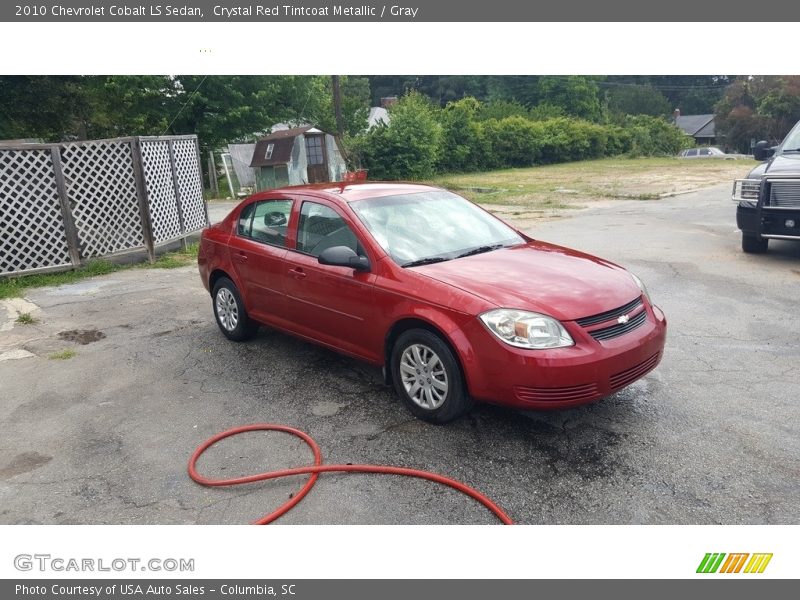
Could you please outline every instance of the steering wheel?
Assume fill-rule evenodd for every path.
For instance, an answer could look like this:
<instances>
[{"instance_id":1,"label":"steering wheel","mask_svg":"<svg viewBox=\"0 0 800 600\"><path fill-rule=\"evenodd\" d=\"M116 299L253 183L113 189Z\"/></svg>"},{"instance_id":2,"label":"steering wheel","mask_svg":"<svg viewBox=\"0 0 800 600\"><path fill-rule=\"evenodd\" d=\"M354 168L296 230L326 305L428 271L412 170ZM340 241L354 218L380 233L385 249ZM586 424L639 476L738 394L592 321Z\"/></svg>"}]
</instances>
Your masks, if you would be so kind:
<instances>
[{"instance_id":1,"label":"steering wheel","mask_svg":"<svg viewBox=\"0 0 800 600\"><path fill-rule=\"evenodd\" d=\"M264 220L265 225L269 227L275 227L280 226L287 225L288 221L285 213L279 212L270 212L265 215Z\"/></svg>"}]
</instances>

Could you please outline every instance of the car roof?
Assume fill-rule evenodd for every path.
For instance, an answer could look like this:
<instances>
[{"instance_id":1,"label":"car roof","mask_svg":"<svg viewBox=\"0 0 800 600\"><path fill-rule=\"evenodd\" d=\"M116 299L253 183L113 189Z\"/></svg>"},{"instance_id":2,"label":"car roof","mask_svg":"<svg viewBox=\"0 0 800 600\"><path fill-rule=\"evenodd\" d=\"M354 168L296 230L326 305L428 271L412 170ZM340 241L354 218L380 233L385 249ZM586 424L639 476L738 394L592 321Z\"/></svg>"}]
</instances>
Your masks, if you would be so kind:
<instances>
[{"instance_id":1,"label":"car roof","mask_svg":"<svg viewBox=\"0 0 800 600\"><path fill-rule=\"evenodd\" d=\"M305 193L309 195L337 200L345 202L351 202L370 198L419 193L427 191L437 191L441 188L422 184L399 182L341 182L333 183L310 184L278 188L256 194L256 196L279 194L283 192L290 194Z\"/></svg>"}]
</instances>

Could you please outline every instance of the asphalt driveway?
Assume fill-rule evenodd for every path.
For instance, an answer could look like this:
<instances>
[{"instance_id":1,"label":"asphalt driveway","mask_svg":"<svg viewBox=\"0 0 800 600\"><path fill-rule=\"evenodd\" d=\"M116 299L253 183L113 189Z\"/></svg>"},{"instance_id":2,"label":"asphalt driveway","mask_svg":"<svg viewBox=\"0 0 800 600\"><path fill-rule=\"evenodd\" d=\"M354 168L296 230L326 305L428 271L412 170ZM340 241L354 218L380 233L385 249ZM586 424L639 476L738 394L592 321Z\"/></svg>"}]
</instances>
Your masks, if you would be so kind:
<instances>
[{"instance_id":1,"label":"asphalt driveway","mask_svg":"<svg viewBox=\"0 0 800 600\"><path fill-rule=\"evenodd\" d=\"M302 428L318 440L327 462L368 462L424 468L464 480L495 499L517 522L529 524L634 523L800 523L800 377L800 321L796 302L800 294L800 244L774 242L767 256L742 255L728 184L704 191L656 201L620 201L541 222L528 229L533 236L601 255L629 268L642 278L669 319L669 340L662 365L645 379L599 403L563 412L520 412L480 405L467 417L441 428L413 419L381 381L379 370L265 328L250 344L233 344L220 335L195 268L122 271L64 287L35 290L0 314L0 523L246 523L271 510L300 488L303 478L262 483L232 490L200 488L186 476L186 461L196 445L218 431L249 422L278 422ZM326 524L462 524L495 522L492 516L465 497L434 484L388 476L323 475L312 494L280 522ZM311 455L300 443L283 434L252 433L214 448L199 466L208 473L225 476L307 463ZM33 312L38 324L14 325L15 312ZM76 352L70 359L47 358L66 349Z\"/></svg>"}]
</instances>

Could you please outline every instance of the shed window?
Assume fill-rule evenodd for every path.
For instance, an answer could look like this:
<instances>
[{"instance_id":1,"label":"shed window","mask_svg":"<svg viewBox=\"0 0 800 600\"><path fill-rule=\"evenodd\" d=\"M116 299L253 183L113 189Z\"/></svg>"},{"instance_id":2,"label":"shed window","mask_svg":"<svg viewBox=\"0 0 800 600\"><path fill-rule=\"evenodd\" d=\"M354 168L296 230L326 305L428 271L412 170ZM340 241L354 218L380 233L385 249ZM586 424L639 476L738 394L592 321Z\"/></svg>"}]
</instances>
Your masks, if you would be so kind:
<instances>
[{"instance_id":1,"label":"shed window","mask_svg":"<svg viewBox=\"0 0 800 600\"><path fill-rule=\"evenodd\" d=\"M315 136L306 136L305 140L306 142L307 159L309 165L321 165L325 164L323 149L323 143L322 136L317 135Z\"/></svg>"},{"instance_id":2,"label":"shed window","mask_svg":"<svg viewBox=\"0 0 800 600\"><path fill-rule=\"evenodd\" d=\"M274 147L274 143L271 143L267 145L265 153L265 160L267 160L271 159L273 153Z\"/></svg>"}]
</instances>

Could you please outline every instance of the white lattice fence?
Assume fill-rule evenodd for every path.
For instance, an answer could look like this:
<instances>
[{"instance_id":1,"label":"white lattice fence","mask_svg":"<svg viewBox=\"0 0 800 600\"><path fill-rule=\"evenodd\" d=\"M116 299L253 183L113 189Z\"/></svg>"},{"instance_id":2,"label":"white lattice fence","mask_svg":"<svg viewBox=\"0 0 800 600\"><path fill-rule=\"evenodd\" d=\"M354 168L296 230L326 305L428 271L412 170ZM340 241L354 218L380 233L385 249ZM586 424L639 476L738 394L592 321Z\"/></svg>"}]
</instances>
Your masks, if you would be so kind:
<instances>
[{"instance_id":1,"label":"white lattice fence","mask_svg":"<svg viewBox=\"0 0 800 600\"><path fill-rule=\"evenodd\" d=\"M52 145L0 146L0 276L75 267L88 258L112 256L123 252L145 249L152 260L156 245L181 238L206 226L208 221L203 195L196 136L171 136L156 138L123 138Z\"/></svg>"},{"instance_id":2,"label":"white lattice fence","mask_svg":"<svg viewBox=\"0 0 800 600\"><path fill-rule=\"evenodd\" d=\"M33 270L72 266L55 174L51 148L34 149L3 149L0 153L0 276Z\"/></svg>"},{"instance_id":3,"label":"white lattice fence","mask_svg":"<svg viewBox=\"0 0 800 600\"><path fill-rule=\"evenodd\" d=\"M197 139L178 139L173 142L174 159L177 184L180 190L180 198L183 215L185 231L189 232L201 229L207 225L207 218L205 202L203 198L202 184L197 143Z\"/></svg>"},{"instance_id":4,"label":"white lattice fence","mask_svg":"<svg viewBox=\"0 0 800 600\"><path fill-rule=\"evenodd\" d=\"M61 160L69 199L79 238L81 256L85 258L104 256L135 248L144 248L145 241L133 167L133 154L130 141L99 141L65 145L61 152Z\"/></svg>"},{"instance_id":5,"label":"white lattice fence","mask_svg":"<svg viewBox=\"0 0 800 600\"><path fill-rule=\"evenodd\" d=\"M179 237L181 233L181 227L170 159L169 144L167 140L141 140L141 150L148 200L149 209L151 217L154 241L158 243Z\"/></svg>"}]
</instances>

